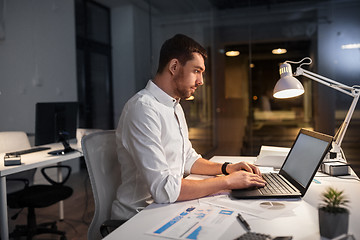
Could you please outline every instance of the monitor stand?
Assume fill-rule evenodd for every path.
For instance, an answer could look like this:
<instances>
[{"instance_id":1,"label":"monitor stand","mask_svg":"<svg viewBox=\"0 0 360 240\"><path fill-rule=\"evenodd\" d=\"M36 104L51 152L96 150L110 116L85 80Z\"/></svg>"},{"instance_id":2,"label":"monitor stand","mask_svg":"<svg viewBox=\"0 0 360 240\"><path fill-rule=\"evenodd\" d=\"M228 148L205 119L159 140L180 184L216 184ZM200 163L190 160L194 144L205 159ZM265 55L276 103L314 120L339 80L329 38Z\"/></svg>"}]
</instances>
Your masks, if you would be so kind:
<instances>
[{"instance_id":1,"label":"monitor stand","mask_svg":"<svg viewBox=\"0 0 360 240\"><path fill-rule=\"evenodd\" d=\"M60 133L59 136L60 134L60 140L64 147L64 149L60 150L56 150L48 152L48 154L53 155L64 155L68 153L70 153L76 151L75 149L71 148L70 144L68 142L64 136L64 135Z\"/></svg>"},{"instance_id":2,"label":"monitor stand","mask_svg":"<svg viewBox=\"0 0 360 240\"><path fill-rule=\"evenodd\" d=\"M48 154L53 155L64 155L68 153L76 151L72 148L70 146L69 148L65 148L61 150L56 150L48 152Z\"/></svg>"}]
</instances>

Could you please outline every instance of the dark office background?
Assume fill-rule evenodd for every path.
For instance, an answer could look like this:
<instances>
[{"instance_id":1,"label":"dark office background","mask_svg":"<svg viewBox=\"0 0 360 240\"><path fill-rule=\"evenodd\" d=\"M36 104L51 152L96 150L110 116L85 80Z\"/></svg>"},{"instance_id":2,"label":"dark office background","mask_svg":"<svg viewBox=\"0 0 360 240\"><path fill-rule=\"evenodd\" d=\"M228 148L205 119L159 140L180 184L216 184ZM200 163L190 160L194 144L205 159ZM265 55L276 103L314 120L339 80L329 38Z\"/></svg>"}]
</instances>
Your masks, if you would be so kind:
<instances>
[{"instance_id":1,"label":"dark office background","mask_svg":"<svg viewBox=\"0 0 360 240\"><path fill-rule=\"evenodd\" d=\"M272 96L272 90L279 77L279 63L287 60L298 61L308 56L314 61L307 69L351 86L360 84L360 0L176 0L172 1L156 0L99 0L95 1L77 0L0 0L0 131L26 131L32 141L35 127L35 106L36 102L78 101L80 105L78 127L83 128L110 129L116 127L124 103L136 92L145 86L147 81L153 77L157 67L158 55L162 42L177 33L187 34L208 48L209 56L206 65L205 84L196 92L194 100L182 101L188 122L191 140L195 148L206 157L217 155L257 155L261 145L290 146L300 128L304 127L334 135L344 118L352 99L348 96L304 78L300 78L307 92L300 98L289 100L275 100ZM342 145L348 161L360 175L360 113L358 105ZM286 48L288 53L281 55L271 54L273 48ZM228 57L224 53L229 50L239 50L240 56ZM357 44L357 48L343 48L349 44Z\"/></svg>"},{"instance_id":2,"label":"dark office background","mask_svg":"<svg viewBox=\"0 0 360 240\"><path fill-rule=\"evenodd\" d=\"M23 1L12 1L0 0L0 53L1 87L0 104L2 115L0 126L1 131L17 130L26 131L31 137L34 132L34 111L36 102L57 101L80 101L79 128L110 129L116 127L122 108L128 98L144 86L154 74L157 66L158 52L163 41L177 33L187 34L205 46L209 52L204 86L196 93L194 101L182 101L190 129L190 137L198 151L207 157L216 154L232 155L236 154L257 155L260 145L271 144L289 146L299 128L305 127L333 135L344 118L351 101L350 97L306 79L302 79L306 92L304 96L293 100L276 100L270 95L278 76L278 64L286 60L297 61L307 56L312 57L313 63L308 69L348 85L358 84L360 77L360 66L359 48L351 49L341 48L347 44L360 44L359 14L360 0L320 0L316 1L254 0L243 1L223 0L173 1L151 0L107 0L89 1L83 0L47 1L43 0ZM358 142L359 111L356 110L343 144L350 161L356 161ZM240 56L227 58L224 53L229 50L240 50ZM286 48L288 53L281 55L270 54L273 48Z\"/></svg>"}]
</instances>

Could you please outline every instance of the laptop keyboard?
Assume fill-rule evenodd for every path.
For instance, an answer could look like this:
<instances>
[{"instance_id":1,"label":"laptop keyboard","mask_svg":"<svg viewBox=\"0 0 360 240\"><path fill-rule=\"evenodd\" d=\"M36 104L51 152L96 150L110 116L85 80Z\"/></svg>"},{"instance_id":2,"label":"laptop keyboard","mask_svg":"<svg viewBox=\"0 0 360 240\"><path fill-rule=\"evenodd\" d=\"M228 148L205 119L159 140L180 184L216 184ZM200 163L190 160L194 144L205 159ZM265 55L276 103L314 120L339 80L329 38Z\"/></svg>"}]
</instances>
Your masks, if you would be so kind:
<instances>
[{"instance_id":1,"label":"laptop keyboard","mask_svg":"<svg viewBox=\"0 0 360 240\"><path fill-rule=\"evenodd\" d=\"M295 192L294 191L278 174L269 173L267 174L262 174L262 176L267 183L264 188L259 188L259 190L262 194L277 193L283 194Z\"/></svg>"},{"instance_id":2,"label":"laptop keyboard","mask_svg":"<svg viewBox=\"0 0 360 240\"><path fill-rule=\"evenodd\" d=\"M273 239L270 235L266 234L250 232L246 232L248 233L245 233L239 237L234 240L269 240Z\"/></svg>"}]
</instances>

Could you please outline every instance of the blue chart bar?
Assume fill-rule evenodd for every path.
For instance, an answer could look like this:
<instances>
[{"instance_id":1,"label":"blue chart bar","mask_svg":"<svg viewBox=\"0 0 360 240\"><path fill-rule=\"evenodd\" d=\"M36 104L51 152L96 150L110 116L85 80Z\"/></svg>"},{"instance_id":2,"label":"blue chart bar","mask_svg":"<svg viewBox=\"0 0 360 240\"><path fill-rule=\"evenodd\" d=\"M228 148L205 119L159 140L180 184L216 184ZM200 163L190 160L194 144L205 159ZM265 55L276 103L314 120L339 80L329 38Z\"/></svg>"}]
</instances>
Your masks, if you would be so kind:
<instances>
[{"instance_id":1,"label":"blue chart bar","mask_svg":"<svg viewBox=\"0 0 360 240\"><path fill-rule=\"evenodd\" d=\"M190 212L186 211L184 212L183 212L178 216L175 217L171 220L165 224L153 233L159 234L163 233L166 230L179 221Z\"/></svg>"},{"instance_id":2,"label":"blue chart bar","mask_svg":"<svg viewBox=\"0 0 360 240\"><path fill-rule=\"evenodd\" d=\"M200 225L199 227L192 232L187 238L188 239L192 240L196 240L202 228Z\"/></svg>"}]
</instances>

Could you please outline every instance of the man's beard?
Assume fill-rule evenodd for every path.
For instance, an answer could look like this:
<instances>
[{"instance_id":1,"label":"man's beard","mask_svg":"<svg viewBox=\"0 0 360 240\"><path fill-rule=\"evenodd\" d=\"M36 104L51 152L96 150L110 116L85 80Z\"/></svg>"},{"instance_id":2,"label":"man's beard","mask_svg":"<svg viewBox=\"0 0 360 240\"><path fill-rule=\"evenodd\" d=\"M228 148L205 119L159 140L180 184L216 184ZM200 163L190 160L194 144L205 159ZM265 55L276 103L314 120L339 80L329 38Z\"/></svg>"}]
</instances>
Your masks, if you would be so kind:
<instances>
[{"instance_id":1,"label":"man's beard","mask_svg":"<svg viewBox=\"0 0 360 240\"><path fill-rule=\"evenodd\" d=\"M180 88L182 87L181 83L184 77L184 72L183 68L181 68L177 75L174 76L174 81L176 85L176 92L178 96L182 99L185 99L191 96L192 95L190 90L185 88Z\"/></svg>"}]
</instances>

